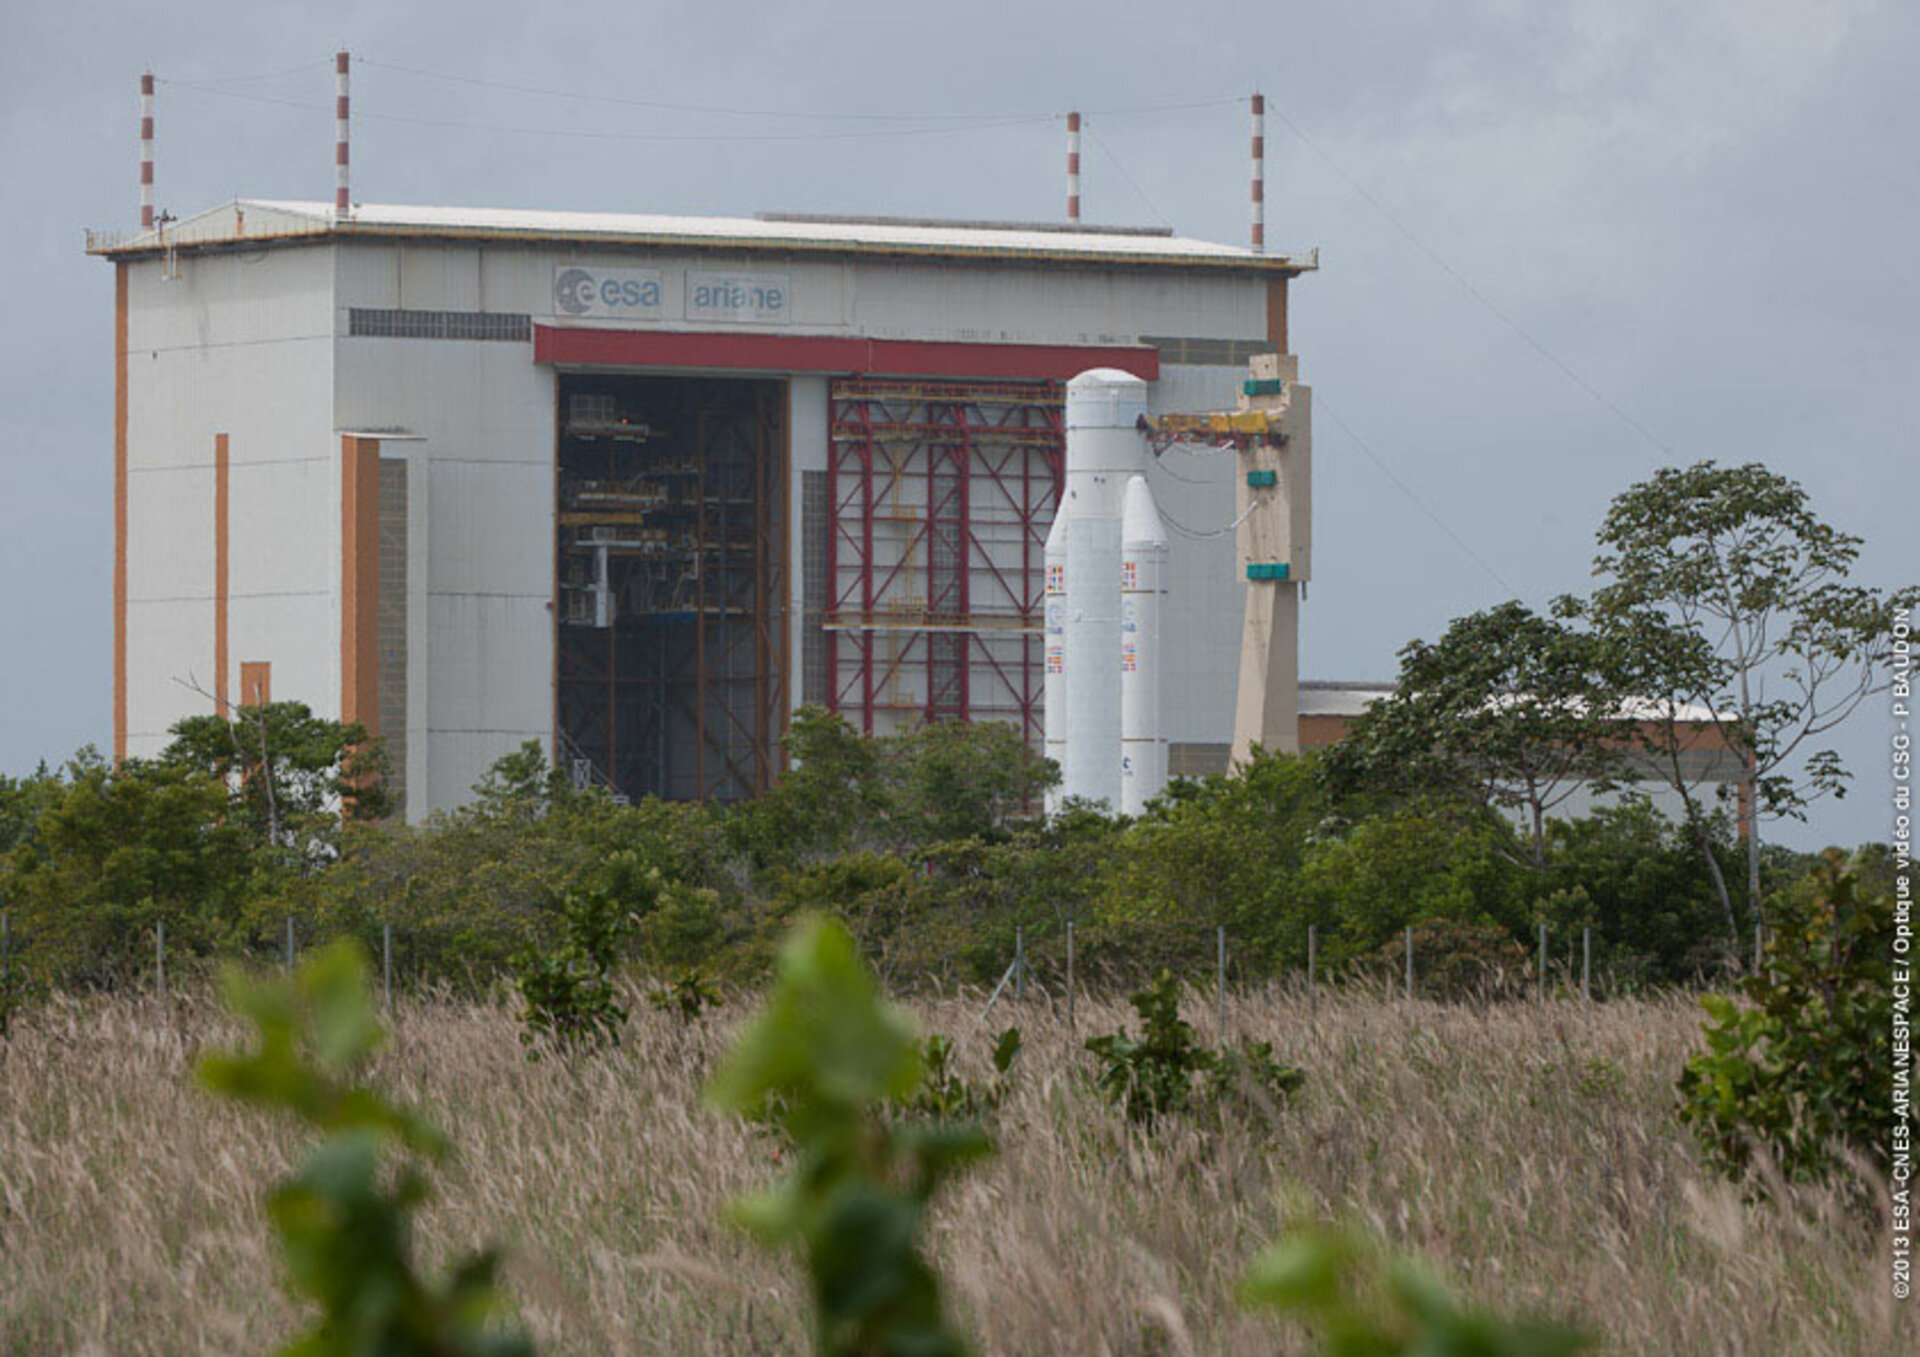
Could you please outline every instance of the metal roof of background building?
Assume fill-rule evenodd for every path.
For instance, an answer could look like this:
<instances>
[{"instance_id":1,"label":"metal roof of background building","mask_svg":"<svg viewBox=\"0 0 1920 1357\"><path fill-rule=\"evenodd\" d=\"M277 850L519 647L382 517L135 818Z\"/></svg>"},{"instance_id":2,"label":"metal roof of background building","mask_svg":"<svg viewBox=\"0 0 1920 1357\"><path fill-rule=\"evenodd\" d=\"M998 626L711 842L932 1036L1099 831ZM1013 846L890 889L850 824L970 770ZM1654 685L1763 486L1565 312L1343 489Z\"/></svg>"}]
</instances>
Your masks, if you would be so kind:
<instances>
[{"instance_id":1,"label":"metal roof of background building","mask_svg":"<svg viewBox=\"0 0 1920 1357\"><path fill-rule=\"evenodd\" d=\"M1375 702L1389 697L1399 689L1396 681L1372 681L1300 680L1300 715L1357 717ZM1665 700L1628 695L1621 698L1610 719L1625 721L1658 721L1667 719L1670 711L1675 720L1684 724L1729 724L1737 718L1735 712L1714 712L1711 707L1691 702L1670 703ZM1489 701L1496 703L1514 700L1511 695L1490 697Z\"/></svg>"},{"instance_id":2,"label":"metal roof of background building","mask_svg":"<svg viewBox=\"0 0 1920 1357\"><path fill-rule=\"evenodd\" d=\"M296 241L305 238L409 238L593 245L673 247L799 253L914 255L944 258L1028 259L1250 270L1291 275L1318 268L1317 251L1301 259L1140 229L859 217L842 218L795 214L724 217L370 204L357 205L347 221L337 221L330 203L240 199L150 231L88 233L88 251L104 255L142 254L160 250Z\"/></svg>"}]
</instances>

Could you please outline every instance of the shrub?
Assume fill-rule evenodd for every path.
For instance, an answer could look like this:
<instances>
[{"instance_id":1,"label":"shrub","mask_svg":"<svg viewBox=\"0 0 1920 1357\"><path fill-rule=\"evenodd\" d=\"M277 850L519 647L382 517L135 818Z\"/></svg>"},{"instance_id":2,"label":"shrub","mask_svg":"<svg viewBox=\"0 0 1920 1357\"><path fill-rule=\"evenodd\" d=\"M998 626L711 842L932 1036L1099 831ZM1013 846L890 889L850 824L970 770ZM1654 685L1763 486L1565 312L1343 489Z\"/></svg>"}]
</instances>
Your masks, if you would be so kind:
<instances>
[{"instance_id":1,"label":"shrub","mask_svg":"<svg viewBox=\"0 0 1920 1357\"><path fill-rule=\"evenodd\" d=\"M791 1140L798 1159L793 1173L773 1188L736 1203L737 1220L767 1243L798 1247L811 1279L817 1351L827 1354L961 1354L967 1347L945 1320L938 1278L922 1254L920 1241L930 1201L942 1182L961 1167L992 1152L990 1142L975 1126L886 1122L882 1109L914 1098L923 1080L919 1046L907 1021L883 1002L844 928L815 917L799 925L783 946L767 1005L731 1050L707 1091L714 1104L770 1126Z\"/></svg>"},{"instance_id":2,"label":"shrub","mask_svg":"<svg viewBox=\"0 0 1920 1357\"><path fill-rule=\"evenodd\" d=\"M1304 1083L1304 1071L1277 1060L1270 1042L1244 1042L1237 1047L1223 1048L1215 1057L1209 1080L1209 1093L1217 1105L1239 1104L1253 1111L1264 1110L1260 1103L1274 1104L1294 1092Z\"/></svg>"},{"instance_id":3,"label":"shrub","mask_svg":"<svg viewBox=\"0 0 1920 1357\"><path fill-rule=\"evenodd\" d=\"M996 1077L992 1083L983 1085L967 1081L955 1067L953 1041L938 1034L927 1037L921 1050L925 1074L922 1087L908 1105L908 1111L935 1119L948 1121L981 1119L996 1110L1006 1094L1009 1071L1023 1044L1019 1026L1010 1026L999 1034L990 1058Z\"/></svg>"},{"instance_id":4,"label":"shrub","mask_svg":"<svg viewBox=\"0 0 1920 1357\"><path fill-rule=\"evenodd\" d=\"M1276 1061L1269 1043L1246 1044L1236 1050L1212 1052L1199 1044L1192 1026L1178 1016L1180 982L1163 969L1150 987L1129 997L1142 1023L1142 1035L1136 1039L1123 1031L1089 1039L1084 1045L1102 1060L1095 1086L1134 1122L1149 1126L1166 1115L1191 1112L1204 1102L1217 1108L1236 1097L1257 1097L1256 1088L1271 1100L1292 1092L1305 1080L1302 1072Z\"/></svg>"},{"instance_id":5,"label":"shrub","mask_svg":"<svg viewBox=\"0 0 1920 1357\"><path fill-rule=\"evenodd\" d=\"M1849 1154L1860 1155L1884 1172L1890 1164L1882 1135L1886 1091L1892 1084L1887 1038L1892 1022L1889 964L1894 934L1891 900L1875 890L1864 889L1838 849L1829 851L1801 889L1776 903L1776 930L1762 970L1741 984L1745 1006L1724 995L1704 996L1706 1050L1692 1058L1678 1081L1680 1117L1692 1127L1710 1161L1733 1176L1750 1168L1756 1147L1763 1147L1785 1176L1796 1181L1826 1177Z\"/></svg>"},{"instance_id":6,"label":"shrub","mask_svg":"<svg viewBox=\"0 0 1920 1357\"><path fill-rule=\"evenodd\" d=\"M1179 981L1162 969L1151 986L1129 997L1142 1023L1142 1036L1136 1039L1122 1031L1089 1039L1084 1045L1103 1061L1095 1085L1110 1101L1122 1107L1131 1120L1147 1125L1166 1114L1187 1111L1192 1104L1194 1079L1213 1065L1208 1053L1198 1044L1193 1027L1178 1015Z\"/></svg>"},{"instance_id":7,"label":"shrub","mask_svg":"<svg viewBox=\"0 0 1920 1357\"><path fill-rule=\"evenodd\" d=\"M1528 953L1504 927L1442 919L1414 926L1415 993L1421 998L1448 1001L1516 999L1530 993L1534 985L1533 965ZM1403 935L1377 950L1356 968L1358 973L1399 986L1403 983L1406 943Z\"/></svg>"},{"instance_id":8,"label":"shrub","mask_svg":"<svg viewBox=\"0 0 1920 1357\"><path fill-rule=\"evenodd\" d=\"M561 945L551 952L529 950L523 954L517 984L523 1000L521 1040L537 1059L537 1042L544 1038L563 1050L617 1042L628 1013L617 1003L613 976L624 940L632 930L632 917L610 889L595 888L569 895L563 907L565 936Z\"/></svg>"},{"instance_id":9,"label":"shrub","mask_svg":"<svg viewBox=\"0 0 1920 1357\"><path fill-rule=\"evenodd\" d=\"M450 1148L444 1136L419 1114L393 1104L355 1078L357 1069L384 1039L368 994L366 966L356 948L342 942L311 957L291 981L250 982L236 971L227 975L228 1002L255 1025L256 1045L249 1051L205 1056L197 1068L203 1085L236 1100L287 1112L324 1137L296 1175L275 1189L268 1203L294 1288L320 1305L320 1321L285 1351L310 1357L371 1353L405 1357L509 1357L533 1352L525 1337L488 1331L488 1320L504 1306L494 1282L498 1256L490 1249L460 1260L443 1280L423 1276L412 1259L411 1216L430 1194L427 1177L414 1163L383 1174L382 1149L398 1149L430 1164L443 1160Z\"/></svg>"},{"instance_id":10,"label":"shrub","mask_svg":"<svg viewBox=\"0 0 1920 1357\"><path fill-rule=\"evenodd\" d=\"M657 1010L674 1013L686 1027L701 1021L708 1009L718 1007L722 1001L719 987L700 967L683 967L665 985L650 992L648 996L649 1004Z\"/></svg>"}]
</instances>

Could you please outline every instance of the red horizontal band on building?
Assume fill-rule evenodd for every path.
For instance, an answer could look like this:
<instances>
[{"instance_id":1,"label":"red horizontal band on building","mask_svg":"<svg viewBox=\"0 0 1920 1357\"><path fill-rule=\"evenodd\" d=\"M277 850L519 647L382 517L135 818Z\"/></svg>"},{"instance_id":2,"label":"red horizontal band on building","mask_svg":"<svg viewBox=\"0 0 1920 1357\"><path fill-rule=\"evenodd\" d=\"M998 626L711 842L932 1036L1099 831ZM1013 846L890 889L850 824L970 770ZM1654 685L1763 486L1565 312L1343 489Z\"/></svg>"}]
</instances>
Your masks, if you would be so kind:
<instances>
[{"instance_id":1,"label":"red horizontal band on building","mask_svg":"<svg viewBox=\"0 0 1920 1357\"><path fill-rule=\"evenodd\" d=\"M678 332L565 328L534 326L534 363L559 365L842 373L865 375L1066 380L1093 367L1117 368L1149 382L1159 378L1159 350L1141 346L1060 346L884 340L830 336L798 336L757 333Z\"/></svg>"}]
</instances>

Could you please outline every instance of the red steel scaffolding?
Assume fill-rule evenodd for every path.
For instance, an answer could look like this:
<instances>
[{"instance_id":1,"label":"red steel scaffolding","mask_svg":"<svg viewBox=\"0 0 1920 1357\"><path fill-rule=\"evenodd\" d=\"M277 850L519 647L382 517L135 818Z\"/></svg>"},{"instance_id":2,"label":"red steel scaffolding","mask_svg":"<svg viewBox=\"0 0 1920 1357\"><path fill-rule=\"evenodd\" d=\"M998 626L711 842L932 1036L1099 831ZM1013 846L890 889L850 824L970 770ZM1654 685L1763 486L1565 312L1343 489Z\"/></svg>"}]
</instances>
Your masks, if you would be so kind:
<instances>
[{"instance_id":1,"label":"red steel scaffolding","mask_svg":"<svg viewBox=\"0 0 1920 1357\"><path fill-rule=\"evenodd\" d=\"M1005 720L1037 748L1042 740L1044 544L1058 501L1064 471L1063 386L1057 382L990 382L955 384L851 379L832 383L827 485L825 650L828 706L864 732L884 734L939 720Z\"/></svg>"}]
</instances>

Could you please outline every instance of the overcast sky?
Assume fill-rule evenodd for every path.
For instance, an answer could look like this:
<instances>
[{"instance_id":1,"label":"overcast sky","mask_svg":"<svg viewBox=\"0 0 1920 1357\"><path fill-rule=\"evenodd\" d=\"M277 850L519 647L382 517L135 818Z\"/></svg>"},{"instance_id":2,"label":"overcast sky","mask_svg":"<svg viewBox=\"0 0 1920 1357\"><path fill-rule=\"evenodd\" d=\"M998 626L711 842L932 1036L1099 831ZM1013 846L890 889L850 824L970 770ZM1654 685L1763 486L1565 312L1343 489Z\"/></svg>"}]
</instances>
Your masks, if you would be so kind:
<instances>
[{"instance_id":1,"label":"overcast sky","mask_svg":"<svg viewBox=\"0 0 1920 1357\"><path fill-rule=\"evenodd\" d=\"M1269 96L1268 243L1278 250L1320 248L1322 271L1295 284L1292 341L1316 395L1316 570L1304 626L1306 677L1390 678L1400 645L1511 596L1535 605L1587 585L1593 533L1610 497L1661 464L1756 459L1803 482L1829 522L1867 539L1859 578L1884 588L1912 578L1917 362L1920 5L1843 0L1480 0L1259 4L874 3L497 5L476 3L9 5L0 34L0 266L10 323L0 330L0 696L0 770L110 742L112 269L82 254L82 230L135 223L137 76L150 67L160 83L157 202L181 217L235 196L325 198L331 194L331 51L356 54L354 191L360 201L737 214L766 209L1041 219L1062 215L1062 111L1088 109L1085 215L1235 243L1246 239L1246 108L1236 101L1257 87ZM1887 837L1886 712L1878 702L1839 741L1857 791L1778 836L1804 846ZM578 91L610 100L561 99L499 86ZM995 125L898 119L995 114Z\"/></svg>"}]
</instances>

